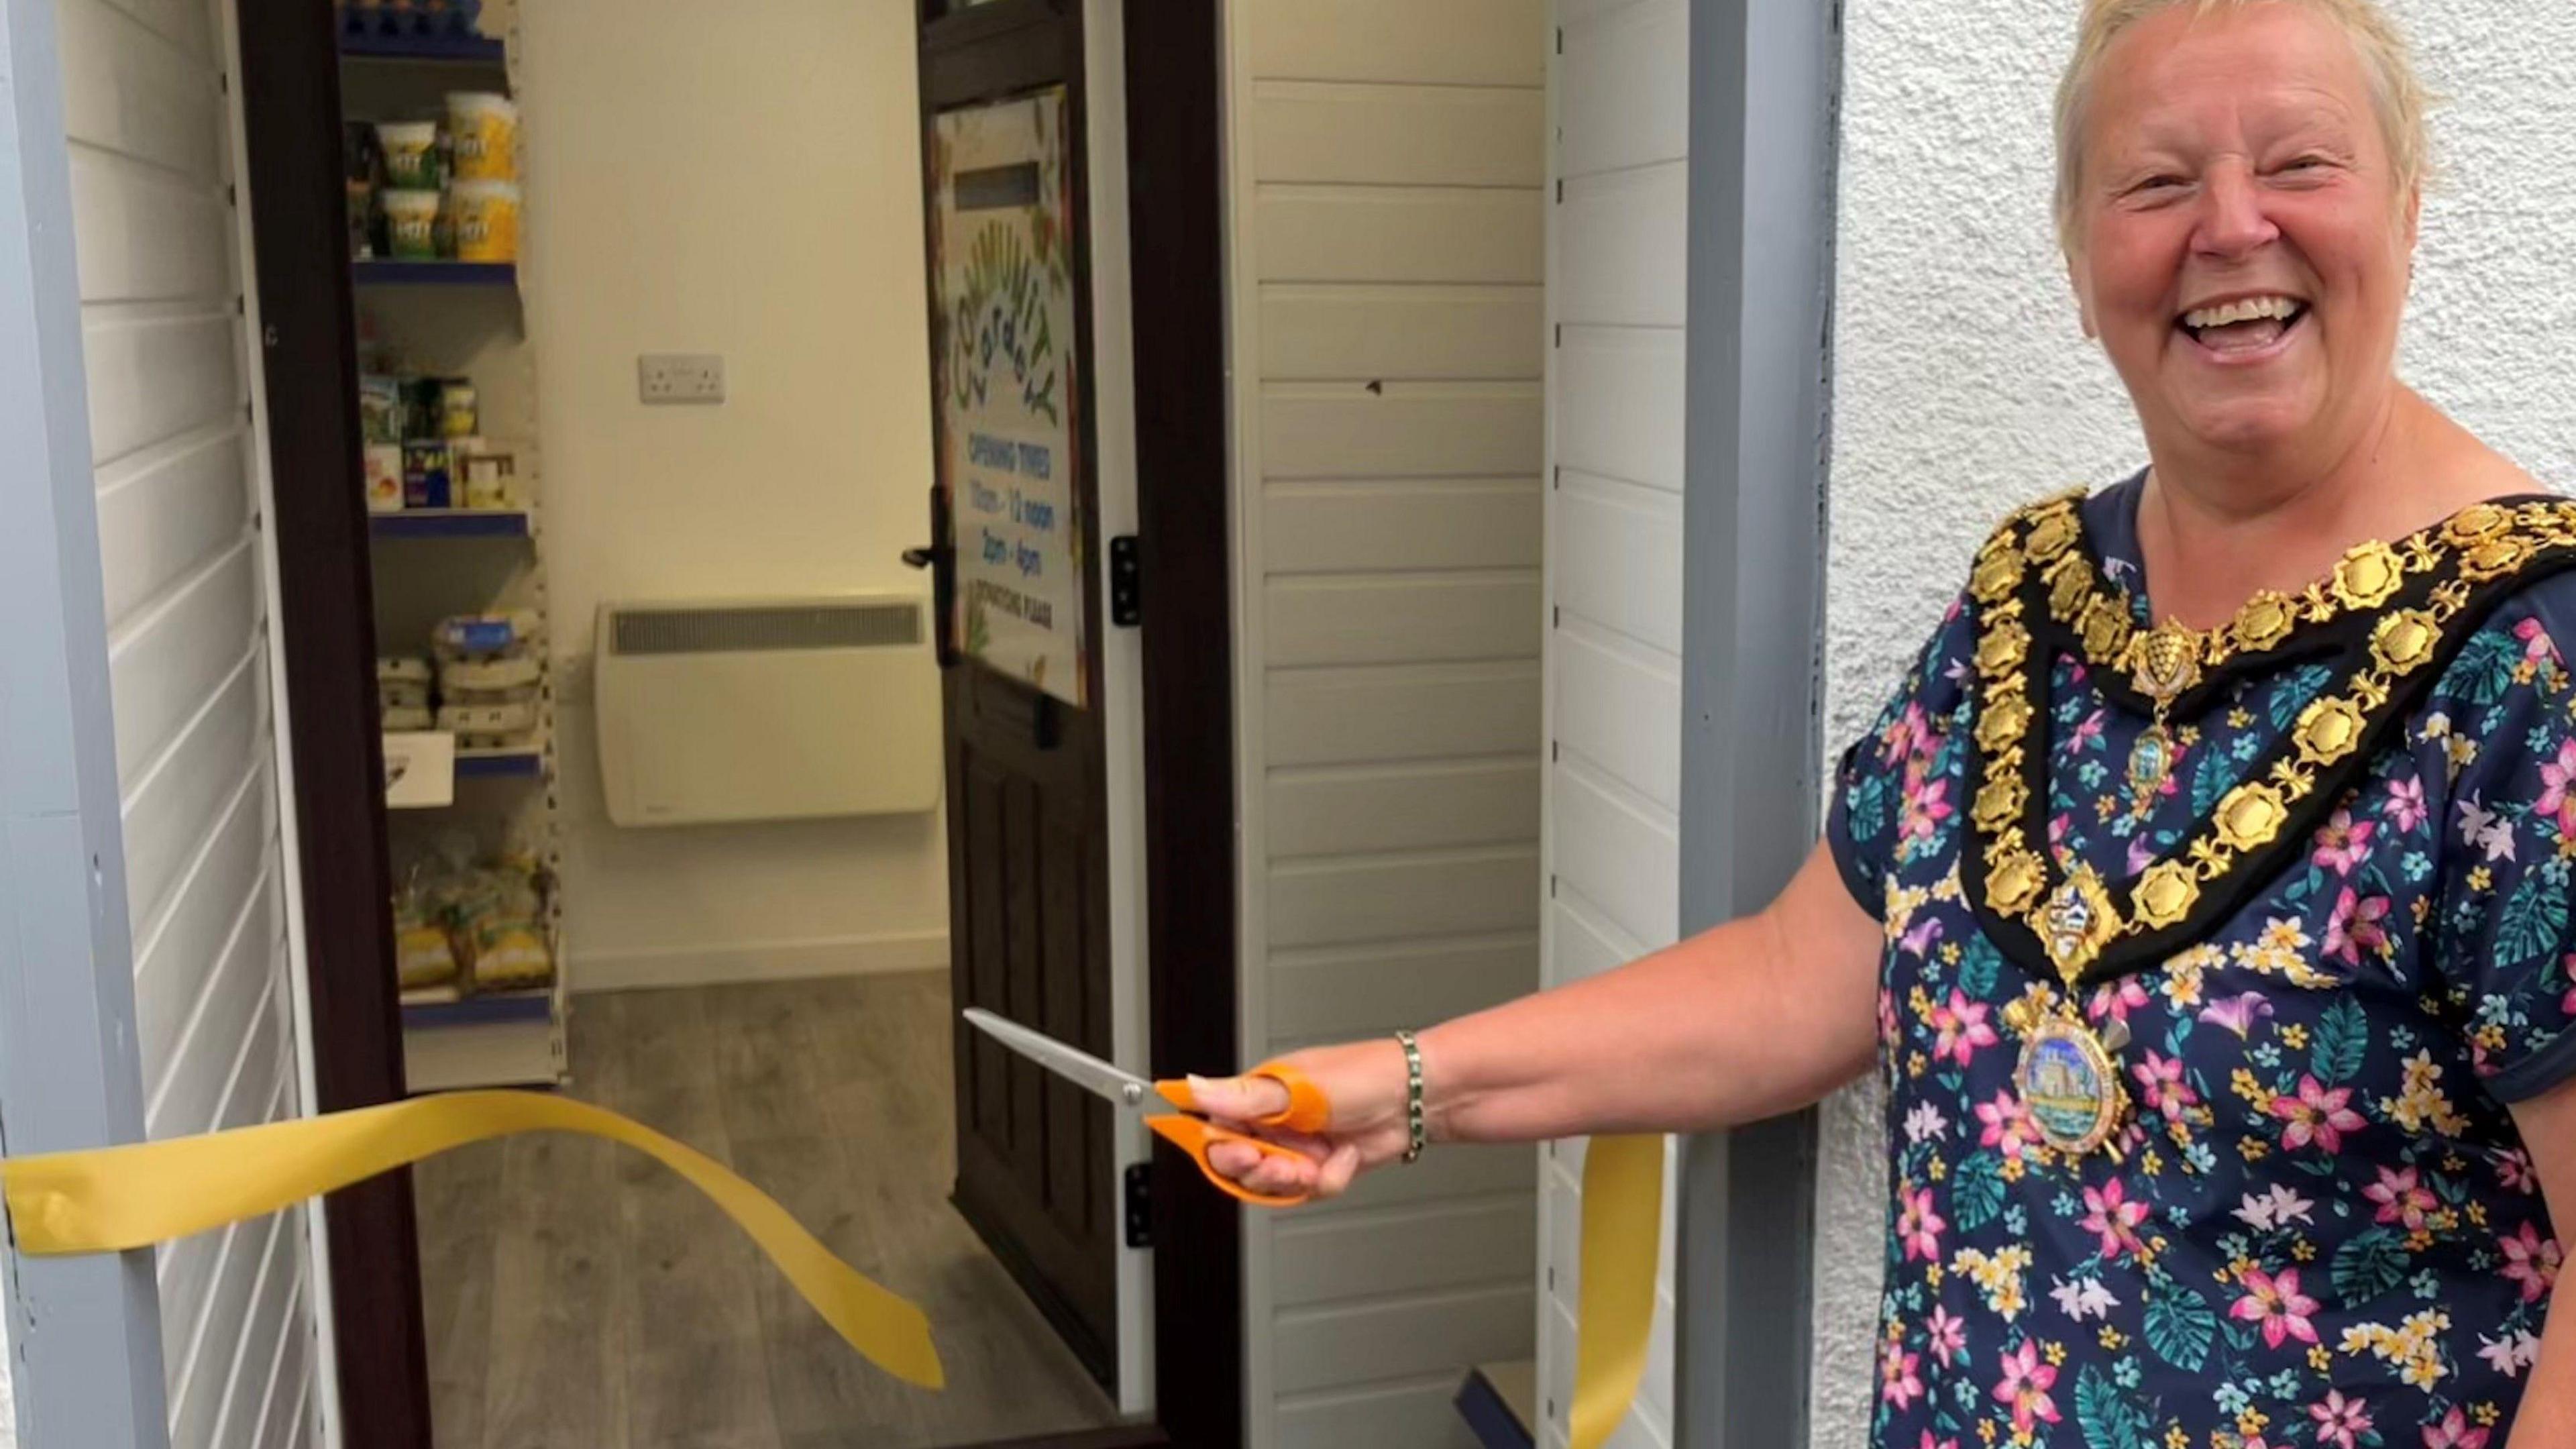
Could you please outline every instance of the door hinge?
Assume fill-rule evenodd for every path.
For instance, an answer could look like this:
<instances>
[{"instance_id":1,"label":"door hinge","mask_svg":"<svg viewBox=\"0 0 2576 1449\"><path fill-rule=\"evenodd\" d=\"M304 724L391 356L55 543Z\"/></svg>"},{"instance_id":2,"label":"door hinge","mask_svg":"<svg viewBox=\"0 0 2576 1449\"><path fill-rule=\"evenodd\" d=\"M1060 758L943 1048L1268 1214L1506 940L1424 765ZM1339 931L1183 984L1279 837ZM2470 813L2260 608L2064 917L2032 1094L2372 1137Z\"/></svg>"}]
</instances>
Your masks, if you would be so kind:
<instances>
[{"instance_id":1,"label":"door hinge","mask_svg":"<svg viewBox=\"0 0 2576 1449\"><path fill-rule=\"evenodd\" d=\"M1123 1177L1124 1234L1125 1245L1130 1248L1150 1248L1152 1241L1149 1185L1150 1181L1150 1164L1140 1162L1126 1167Z\"/></svg>"},{"instance_id":2,"label":"door hinge","mask_svg":"<svg viewBox=\"0 0 2576 1449\"><path fill-rule=\"evenodd\" d=\"M1141 570L1137 538L1132 535L1120 535L1109 539L1109 574L1111 623L1118 627L1137 627L1141 622Z\"/></svg>"}]
</instances>

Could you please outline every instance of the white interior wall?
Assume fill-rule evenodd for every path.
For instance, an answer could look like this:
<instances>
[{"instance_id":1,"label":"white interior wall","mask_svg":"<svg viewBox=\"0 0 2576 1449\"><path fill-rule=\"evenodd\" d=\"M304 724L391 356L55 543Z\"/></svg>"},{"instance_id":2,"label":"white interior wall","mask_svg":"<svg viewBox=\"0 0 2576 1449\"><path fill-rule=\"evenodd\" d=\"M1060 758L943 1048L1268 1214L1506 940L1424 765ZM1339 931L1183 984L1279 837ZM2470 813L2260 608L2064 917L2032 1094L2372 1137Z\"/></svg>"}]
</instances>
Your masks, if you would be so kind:
<instances>
[{"instance_id":1,"label":"white interior wall","mask_svg":"<svg viewBox=\"0 0 2576 1449\"><path fill-rule=\"evenodd\" d=\"M656 0L528 0L520 6L527 166L527 271L562 709L567 927L577 989L946 964L945 844L939 814L740 827L622 830L608 824L599 792L587 666L595 605L603 598L752 595L927 587L896 555L923 540L932 474L913 6L910 0ZM721 406L641 407L636 398L635 358L642 352L722 353L729 396Z\"/></svg>"},{"instance_id":2,"label":"white interior wall","mask_svg":"<svg viewBox=\"0 0 2576 1449\"><path fill-rule=\"evenodd\" d=\"M1548 220L1549 309L1554 343L1548 364L1547 739L1543 980L1551 986L1607 970L1678 938L1684 388L1689 94L1688 0L1555 0L1558 41L1550 65L1556 189ZM1577 1335L1582 1143L1549 1144L1542 1157L1538 1396L1548 1444L1566 1443ZM1667 1193L1654 1350L1636 1408L1610 1442L1617 1449L1672 1443L1673 1194Z\"/></svg>"},{"instance_id":3,"label":"white interior wall","mask_svg":"<svg viewBox=\"0 0 2576 1449\"><path fill-rule=\"evenodd\" d=\"M237 111L215 9L203 0L61 0L58 9L118 760L147 1132L155 1140L276 1120L301 1113L281 857L265 543L250 360L241 319L245 269L236 240ZM304 1445L312 1440L315 1339L303 1207L161 1246L158 1271L172 1443L178 1447Z\"/></svg>"},{"instance_id":4,"label":"white interior wall","mask_svg":"<svg viewBox=\"0 0 2576 1449\"><path fill-rule=\"evenodd\" d=\"M1864 727L1963 581L1974 546L2007 508L2072 484L2104 484L2144 462L2143 446L2113 372L2080 337L2049 223L2049 96L2072 37L2074 4L2015 0L1848 0L1836 347L1826 746L1837 751ZM2434 119L2439 177L2427 204L2413 318L2401 367L2420 388L2555 487L2576 485L2576 390L2566 385L2565 339L2576 331L2576 291L2565 284L2576 245L2576 108L2576 11L2517 0L2388 0L2417 44L2432 90L2446 99ZM1870 1096L1856 1092L1829 1109L1819 1187L1815 1449L1845 1449L1863 1438L1873 1387L1873 1345L1884 1222L1881 1123Z\"/></svg>"},{"instance_id":5,"label":"white interior wall","mask_svg":"<svg viewBox=\"0 0 2576 1449\"><path fill-rule=\"evenodd\" d=\"M1542 0L1231 0L1228 104L1235 364L1245 1053L1423 1023L1528 991L1537 983L1545 6ZM1285 1219L1247 1218L1248 1412L1254 1446L1433 1446L1471 1442L1450 1401L1470 1364L1531 1353L1534 1160L1528 1151L1452 1149L1375 1177L1347 1199Z\"/></svg>"}]
</instances>

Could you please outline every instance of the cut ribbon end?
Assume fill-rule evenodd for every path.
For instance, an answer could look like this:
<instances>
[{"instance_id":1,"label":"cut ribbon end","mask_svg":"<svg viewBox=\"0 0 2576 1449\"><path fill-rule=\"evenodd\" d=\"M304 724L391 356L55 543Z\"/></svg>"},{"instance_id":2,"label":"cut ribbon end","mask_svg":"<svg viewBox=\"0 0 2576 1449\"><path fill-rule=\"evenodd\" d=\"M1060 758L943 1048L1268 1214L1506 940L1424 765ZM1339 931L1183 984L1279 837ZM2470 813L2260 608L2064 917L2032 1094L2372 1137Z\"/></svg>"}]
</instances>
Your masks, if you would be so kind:
<instances>
[{"instance_id":1,"label":"cut ribbon end","mask_svg":"<svg viewBox=\"0 0 2576 1449\"><path fill-rule=\"evenodd\" d=\"M616 1141L643 1152L690 1182L744 1229L806 1301L861 1355L902 1381L933 1391L945 1388L945 1374L924 1311L846 1265L771 1198L718 1162L613 1112L580 1102L533 1093L480 1091L436 1096L213 1134L0 1162L0 1175L21 1251L41 1256L136 1249L264 1215L461 1145L529 1131L569 1132Z\"/></svg>"}]
</instances>

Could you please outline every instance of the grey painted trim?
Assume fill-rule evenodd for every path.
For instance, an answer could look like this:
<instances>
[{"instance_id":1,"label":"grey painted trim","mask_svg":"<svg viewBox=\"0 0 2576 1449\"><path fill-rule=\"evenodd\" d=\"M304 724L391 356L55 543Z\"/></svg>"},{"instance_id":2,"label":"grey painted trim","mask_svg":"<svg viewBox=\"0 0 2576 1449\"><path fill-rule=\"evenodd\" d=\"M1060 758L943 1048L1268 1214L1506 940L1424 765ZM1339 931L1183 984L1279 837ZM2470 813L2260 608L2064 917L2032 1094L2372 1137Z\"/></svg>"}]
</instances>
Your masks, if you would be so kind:
<instances>
[{"instance_id":1,"label":"grey painted trim","mask_svg":"<svg viewBox=\"0 0 2576 1449\"><path fill-rule=\"evenodd\" d=\"M1691 0L1681 926L1689 935L1761 907L1787 883L1817 839L1821 641L1841 0ZM1679 1202L1675 1432L1680 1449L1789 1449L1807 1442L1816 1128L1813 1110L1684 1143Z\"/></svg>"},{"instance_id":2,"label":"grey painted trim","mask_svg":"<svg viewBox=\"0 0 2576 1449\"><path fill-rule=\"evenodd\" d=\"M0 1151L20 1155L141 1139L143 1116L101 572L54 0L0 0L0 518L0 756ZM0 1269L9 1275L9 1340L20 1442L34 1449L155 1449L168 1443L161 1335L152 1253L45 1259L20 1255L13 1235Z\"/></svg>"}]
</instances>

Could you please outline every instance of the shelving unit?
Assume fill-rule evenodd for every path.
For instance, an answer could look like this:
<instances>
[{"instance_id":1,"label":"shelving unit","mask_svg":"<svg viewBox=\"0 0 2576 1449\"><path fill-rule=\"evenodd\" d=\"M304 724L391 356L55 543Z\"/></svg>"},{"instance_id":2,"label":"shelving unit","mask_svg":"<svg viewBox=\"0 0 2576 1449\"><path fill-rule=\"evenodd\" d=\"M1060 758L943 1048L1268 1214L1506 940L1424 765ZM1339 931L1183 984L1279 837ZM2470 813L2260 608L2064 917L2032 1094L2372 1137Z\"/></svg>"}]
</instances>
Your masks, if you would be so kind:
<instances>
[{"instance_id":1,"label":"shelving unit","mask_svg":"<svg viewBox=\"0 0 2576 1449\"><path fill-rule=\"evenodd\" d=\"M517 263L363 259L353 262L350 282L368 331L412 373L473 379L486 433L519 451L516 506L506 509L407 510L370 515L378 646L386 654L425 653L436 621L458 614L548 610L541 469L529 466L536 441L536 376ZM562 917L554 688L550 663L538 678L538 721L532 743L520 748L456 750L451 804L394 813L388 825L397 872L452 839L469 839L480 857L513 845L536 857L542 872L554 978L536 988L478 991L457 984L404 994L402 1009L408 1084L416 1092L483 1086L555 1084L565 1080L569 976ZM451 90L506 90L516 95L515 47L508 36L342 35L343 102L351 121L390 120L431 113ZM483 25L509 31L516 19L507 0L485 0Z\"/></svg>"},{"instance_id":2,"label":"shelving unit","mask_svg":"<svg viewBox=\"0 0 2576 1449\"><path fill-rule=\"evenodd\" d=\"M517 288L519 272L515 263L371 258L357 260L353 265L353 281L362 288L428 286Z\"/></svg>"},{"instance_id":3,"label":"shelving unit","mask_svg":"<svg viewBox=\"0 0 2576 1449\"><path fill-rule=\"evenodd\" d=\"M549 746L519 750L459 750L455 763L455 771L457 779L535 779L547 777L551 769L551 750Z\"/></svg>"},{"instance_id":4,"label":"shelving unit","mask_svg":"<svg viewBox=\"0 0 2576 1449\"><path fill-rule=\"evenodd\" d=\"M370 521L370 532L377 540L403 539L532 538L534 531L533 514L525 509L497 510L443 509L374 514Z\"/></svg>"},{"instance_id":5,"label":"shelving unit","mask_svg":"<svg viewBox=\"0 0 2576 1449\"><path fill-rule=\"evenodd\" d=\"M432 36L410 35L394 36L343 33L339 48L344 59L378 61L485 66L506 77L508 66L506 46L502 40L487 36Z\"/></svg>"}]
</instances>

